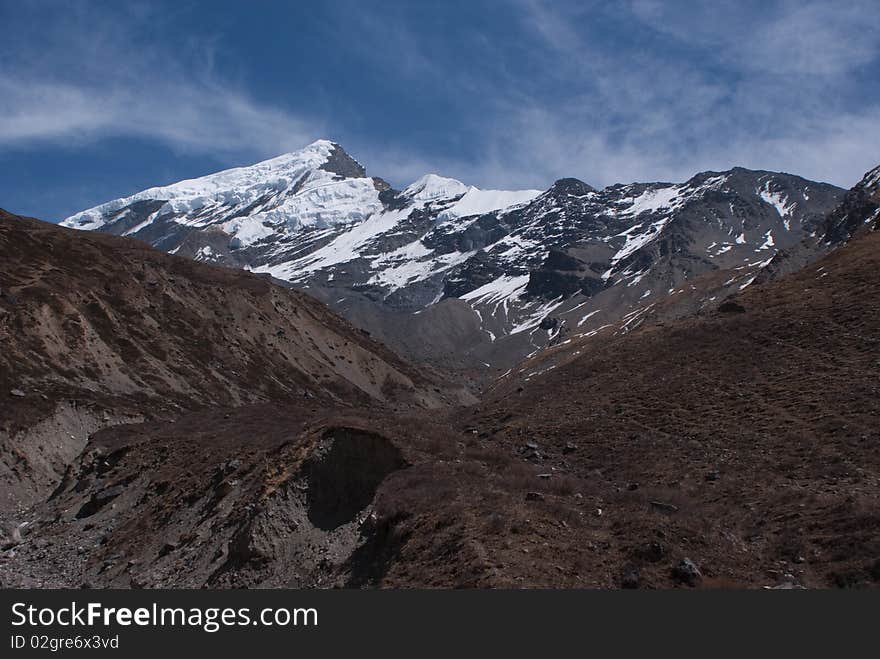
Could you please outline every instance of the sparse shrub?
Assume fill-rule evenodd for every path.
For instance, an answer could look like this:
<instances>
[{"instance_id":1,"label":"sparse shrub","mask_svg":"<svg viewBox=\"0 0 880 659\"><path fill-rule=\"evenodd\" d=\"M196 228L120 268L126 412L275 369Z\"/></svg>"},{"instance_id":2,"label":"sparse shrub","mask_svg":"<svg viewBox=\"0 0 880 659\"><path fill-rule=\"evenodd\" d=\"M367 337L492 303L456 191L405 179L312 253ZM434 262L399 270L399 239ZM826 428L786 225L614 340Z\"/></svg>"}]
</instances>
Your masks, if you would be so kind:
<instances>
[{"instance_id":1,"label":"sparse shrub","mask_svg":"<svg viewBox=\"0 0 880 659\"><path fill-rule=\"evenodd\" d=\"M546 481L546 491L560 496L570 496L582 489L582 480L569 475L556 475Z\"/></svg>"},{"instance_id":2,"label":"sparse shrub","mask_svg":"<svg viewBox=\"0 0 880 659\"><path fill-rule=\"evenodd\" d=\"M507 523L504 516L496 512L491 512L488 516L484 529L486 533L499 535L505 533L507 529Z\"/></svg>"}]
</instances>

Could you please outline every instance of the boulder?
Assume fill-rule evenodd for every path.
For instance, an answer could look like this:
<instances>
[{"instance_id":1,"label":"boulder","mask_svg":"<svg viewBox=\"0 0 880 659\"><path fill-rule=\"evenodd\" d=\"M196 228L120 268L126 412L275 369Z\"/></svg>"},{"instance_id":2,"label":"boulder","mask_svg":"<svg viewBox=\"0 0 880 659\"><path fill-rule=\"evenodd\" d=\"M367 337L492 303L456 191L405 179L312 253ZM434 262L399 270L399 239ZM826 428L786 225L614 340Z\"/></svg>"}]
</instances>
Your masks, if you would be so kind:
<instances>
[{"instance_id":1,"label":"boulder","mask_svg":"<svg viewBox=\"0 0 880 659\"><path fill-rule=\"evenodd\" d=\"M672 576L677 582L685 584L692 587L698 585L702 579L702 574L697 565L690 559L685 557L672 569Z\"/></svg>"}]
</instances>

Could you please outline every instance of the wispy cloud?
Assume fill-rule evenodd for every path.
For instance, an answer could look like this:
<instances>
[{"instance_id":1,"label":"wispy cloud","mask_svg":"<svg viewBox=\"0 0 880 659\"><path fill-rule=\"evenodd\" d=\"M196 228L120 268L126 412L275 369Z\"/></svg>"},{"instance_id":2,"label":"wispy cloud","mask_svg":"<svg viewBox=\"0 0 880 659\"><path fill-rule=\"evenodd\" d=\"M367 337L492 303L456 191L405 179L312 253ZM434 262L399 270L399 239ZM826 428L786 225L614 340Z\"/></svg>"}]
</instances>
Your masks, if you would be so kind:
<instances>
[{"instance_id":1,"label":"wispy cloud","mask_svg":"<svg viewBox=\"0 0 880 659\"><path fill-rule=\"evenodd\" d=\"M634 16L657 31L672 35L684 42L698 44L715 50L715 56L743 69L765 73L809 75L837 75L871 63L880 53L880 16L873 0L849 0L835 3L813 0L788 0L772 3L749 0L721 0L710 3L684 3L655 0L634 0L631 5Z\"/></svg>"},{"instance_id":2,"label":"wispy cloud","mask_svg":"<svg viewBox=\"0 0 880 659\"><path fill-rule=\"evenodd\" d=\"M133 136L160 140L178 149L197 150L214 154L232 154L243 151L268 155L302 146L322 134L315 122L306 122L284 111L257 103L242 93L229 90L217 82L180 80L145 80L146 96L142 90L111 85L76 85L49 82L41 83L4 76L0 80L0 144L17 145L37 141L56 141L77 142L115 136Z\"/></svg>"},{"instance_id":3,"label":"wispy cloud","mask_svg":"<svg viewBox=\"0 0 880 659\"><path fill-rule=\"evenodd\" d=\"M775 4L712 3L700 9L692 3L636 2L626 9L591 6L587 15L583 6L522 0L523 18L543 44L546 75L556 77L556 87L569 93L517 98L498 110L504 121L492 123L485 177L496 182L501 163L512 180L535 183L535 177L579 176L597 185L634 180L679 180L701 170L727 168L734 165L785 170L849 186L880 159L879 99L866 96L850 73L876 60L880 51L880 16L863 2L844 7L816 3L786 2ZM602 19L629 25L612 47L585 26ZM678 51L668 43L670 35L678 42Z\"/></svg>"},{"instance_id":4,"label":"wispy cloud","mask_svg":"<svg viewBox=\"0 0 880 659\"><path fill-rule=\"evenodd\" d=\"M224 155L248 153L253 156L267 156L301 146L321 136L325 128L319 120L302 118L290 111L255 101L244 89L219 75L212 67L212 39L194 39L169 52L138 41L137 30L162 19L145 6L131 5L128 12L103 14L81 6L60 29L55 25L51 45L44 51L0 70L0 145L16 147L53 142L70 145L110 137L138 137L161 141L174 149ZM6 52L13 53L17 49L8 41ZM19 50L32 54L33 48L24 47Z\"/></svg>"}]
</instances>

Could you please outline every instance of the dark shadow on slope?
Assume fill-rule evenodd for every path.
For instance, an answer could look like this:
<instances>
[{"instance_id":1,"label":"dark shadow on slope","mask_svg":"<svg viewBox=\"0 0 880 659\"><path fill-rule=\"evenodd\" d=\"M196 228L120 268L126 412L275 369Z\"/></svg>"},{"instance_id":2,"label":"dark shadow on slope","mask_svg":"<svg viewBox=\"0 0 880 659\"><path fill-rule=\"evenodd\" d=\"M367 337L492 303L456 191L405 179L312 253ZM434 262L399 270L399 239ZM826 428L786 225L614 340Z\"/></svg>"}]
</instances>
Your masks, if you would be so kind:
<instances>
[{"instance_id":1,"label":"dark shadow on slope","mask_svg":"<svg viewBox=\"0 0 880 659\"><path fill-rule=\"evenodd\" d=\"M357 514L370 504L380 483L392 472L403 467L406 463L398 449L386 437L362 430L342 427L328 430L323 437L327 447L303 465L308 485L308 516L313 525L324 530L331 530L353 520Z\"/></svg>"}]
</instances>

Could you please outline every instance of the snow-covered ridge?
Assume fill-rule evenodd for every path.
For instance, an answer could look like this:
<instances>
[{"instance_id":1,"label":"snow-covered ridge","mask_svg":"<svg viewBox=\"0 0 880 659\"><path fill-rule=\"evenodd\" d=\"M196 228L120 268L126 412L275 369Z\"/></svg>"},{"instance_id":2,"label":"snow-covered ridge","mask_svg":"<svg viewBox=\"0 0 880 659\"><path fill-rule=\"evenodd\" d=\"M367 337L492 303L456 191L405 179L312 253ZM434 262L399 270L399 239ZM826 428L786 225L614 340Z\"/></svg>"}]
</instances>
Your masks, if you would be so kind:
<instances>
[{"instance_id":1,"label":"snow-covered ridge","mask_svg":"<svg viewBox=\"0 0 880 659\"><path fill-rule=\"evenodd\" d=\"M111 225L116 233L132 235L145 230L158 220L172 220L176 225L200 228L215 225L230 237L234 248L246 247L301 228L327 229L338 226L359 225L383 209L377 183L366 175L362 167L336 144L328 140L318 140L303 149L248 166L235 168L165 186L159 186L79 212L63 221L62 226L94 231ZM514 191L482 190L453 179L428 173L405 188L402 195L413 209L434 202L450 203L440 220L480 214L527 202L539 194L537 190ZM348 176L337 174L331 162L340 152L349 165ZM330 263L344 262L344 249L339 249ZM305 263L321 263L319 257ZM388 217L377 224L385 227ZM349 236L343 242L349 244L354 236Z\"/></svg>"},{"instance_id":2,"label":"snow-covered ridge","mask_svg":"<svg viewBox=\"0 0 880 659\"><path fill-rule=\"evenodd\" d=\"M485 214L496 210L505 209L528 203L541 194L541 190L506 191L502 190L482 190L471 186L457 202L439 216L440 220L456 217L464 217Z\"/></svg>"},{"instance_id":3,"label":"snow-covered ridge","mask_svg":"<svg viewBox=\"0 0 880 659\"><path fill-rule=\"evenodd\" d=\"M458 180L444 177L431 173L423 176L406 187L403 191L402 195L418 202L427 202L440 199L452 199L465 194L468 190L468 186Z\"/></svg>"},{"instance_id":4,"label":"snow-covered ridge","mask_svg":"<svg viewBox=\"0 0 880 659\"><path fill-rule=\"evenodd\" d=\"M632 199L631 205L623 211L627 214L637 216L644 212L653 212L661 210L674 208L682 186L673 185L668 187L654 188L648 188L640 195Z\"/></svg>"},{"instance_id":5,"label":"snow-covered ridge","mask_svg":"<svg viewBox=\"0 0 880 659\"><path fill-rule=\"evenodd\" d=\"M418 239L389 251L382 251L383 237L393 235L415 210L424 208L430 204L450 204L437 214L436 223L447 223L461 217L473 216L520 206L539 195L542 191L534 190L515 191L483 190L465 185L457 180L428 174L406 187L400 195L409 202L401 209L379 211L341 232L320 248L302 257L278 265L268 264L256 267L255 271L291 281L304 281L316 272L353 261L371 253L371 270L375 273L367 283L395 290L446 271L474 255L473 251L453 251L438 254Z\"/></svg>"},{"instance_id":6,"label":"snow-covered ridge","mask_svg":"<svg viewBox=\"0 0 880 659\"><path fill-rule=\"evenodd\" d=\"M61 224L68 227L91 230L96 229L115 219L113 212L139 201L163 200L168 203L159 212L185 213L212 204L241 204L257 198L269 192L284 190L298 181L306 174L315 170L327 161L336 145L328 140L318 140L301 150L276 157L250 166L234 168L197 178L185 180L165 186L153 187L127 197L111 201L78 213L64 220ZM315 180L312 187L318 187L323 181ZM330 183L333 177L329 175L323 183Z\"/></svg>"}]
</instances>

